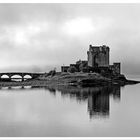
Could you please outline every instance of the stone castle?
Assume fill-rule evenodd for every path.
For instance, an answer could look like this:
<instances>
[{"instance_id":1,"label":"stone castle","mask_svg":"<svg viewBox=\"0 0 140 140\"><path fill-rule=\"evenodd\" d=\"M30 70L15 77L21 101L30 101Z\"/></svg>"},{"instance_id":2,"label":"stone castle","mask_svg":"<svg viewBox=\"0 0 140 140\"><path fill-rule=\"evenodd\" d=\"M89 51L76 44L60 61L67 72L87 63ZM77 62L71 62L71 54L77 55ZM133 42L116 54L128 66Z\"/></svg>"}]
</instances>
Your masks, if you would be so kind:
<instances>
[{"instance_id":1,"label":"stone castle","mask_svg":"<svg viewBox=\"0 0 140 140\"><path fill-rule=\"evenodd\" d=\"M121 72L121 68L120 63L113 63L113 65L110 65L110 61L109 60L110 56L109 55L110 49L109 47L105 45L101 46L95 46L89 45L89 51L87 51L87 59L86 61L82 61L80 60L75 63L77 64L70 64L70 66L62 66L61 68L61 72L66 72L70 71L71 68L75 69L75 71L80 72L80 71L87 72L97 72L102 74L115 75L119 75ZM73 71L74 73L74 70Z\"/></svg>"}]
</instances>

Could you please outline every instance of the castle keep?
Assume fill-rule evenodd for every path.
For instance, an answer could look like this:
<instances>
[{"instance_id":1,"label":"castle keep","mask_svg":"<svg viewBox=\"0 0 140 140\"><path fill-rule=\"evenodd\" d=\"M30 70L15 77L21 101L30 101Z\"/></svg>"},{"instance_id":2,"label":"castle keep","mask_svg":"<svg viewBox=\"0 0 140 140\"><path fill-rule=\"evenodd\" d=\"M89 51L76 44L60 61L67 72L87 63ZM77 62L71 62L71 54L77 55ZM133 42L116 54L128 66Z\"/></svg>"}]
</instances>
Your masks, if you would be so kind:
<instances>
[{"instance_id":1,"label":"castle keep","mask_svg":"<svg viewBox=\"0 0 140 140\"><path fill-rule=\"evenodd\" d=\"M93 67L108 67L109 65L109 47L104 45L102 46L94 46L90 45L89 47L89 51L87 52L88 58L88 66Z\"/></svg>"},{"instance_id":2,"label":"castle keep","mask_svg":"<svg viewBox=\"0 0 140 140\"><path fill-rule=\"evenodd\" d=\"M75 63L77 64L70 64L70 66L62 66L61 69L62 72L66 72L73 68L73 71L80 72L80 71L87 72L96 72L100 73L104 75L119 75L121 72L121 68L120 63L113 63L113 65L110 65L110 56L109 51L110 53L110 49L109 47L105 45L101 46L95 46L89 45L89 50L87 52L87 59L86 61L82 61L80 60Z\"/></svg>"}]
</instances>

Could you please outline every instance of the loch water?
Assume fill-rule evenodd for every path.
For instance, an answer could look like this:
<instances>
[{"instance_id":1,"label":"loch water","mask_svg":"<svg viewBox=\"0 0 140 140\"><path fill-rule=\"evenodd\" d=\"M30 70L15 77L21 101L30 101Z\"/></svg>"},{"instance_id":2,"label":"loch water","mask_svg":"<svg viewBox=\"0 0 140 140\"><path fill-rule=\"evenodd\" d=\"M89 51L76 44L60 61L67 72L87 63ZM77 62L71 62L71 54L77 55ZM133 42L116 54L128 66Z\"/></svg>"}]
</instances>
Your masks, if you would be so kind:
<instances>
[{"instance_id":1,"label":"loch water","mask_svg":"<svg viewBox=\"0 0 140 140\"><path fill-rule=\"evenodd\" d=\"M86 87L82 88L78 87L58 87L57 89L51 88L40 87L36 88L32 87L15 87L1 88L0 91L0 137L65 137L125 137L140 137L140 84L135 85L129 85L122 87L118 86L104 87Z\"/></svg>"}]
</instances>

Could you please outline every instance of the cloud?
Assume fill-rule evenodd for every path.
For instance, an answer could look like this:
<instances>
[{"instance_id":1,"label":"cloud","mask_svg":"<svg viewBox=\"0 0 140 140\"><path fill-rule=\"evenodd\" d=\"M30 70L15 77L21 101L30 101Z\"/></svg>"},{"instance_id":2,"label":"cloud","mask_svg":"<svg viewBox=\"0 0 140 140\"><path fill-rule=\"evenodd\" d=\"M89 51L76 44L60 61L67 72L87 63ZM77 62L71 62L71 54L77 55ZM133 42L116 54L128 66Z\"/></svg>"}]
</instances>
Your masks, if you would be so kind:
<instances>
[{"instance_id":1,"label":"cloud","mask_svg":"<svg viewBox=\"0 0 140 140\"><path fill-rule=\"evenodd\" d=\"M73 19L69 21L69 20L65 23L64 24L64 28L63 30L69 34L73 36L78 35L84 35L82 34L86 35L86 34L94 31L95 29L92 23L91 19L85 18L75 18L77 19Z\"/></svg>"},{"instance_id":2,"label":"cloud","mask_svg":"<svg viewBox=\"0 0 140 140\"><path fill-rule=\"evenodd\" d=\"M44 22L33 22L35 23L21 24L20 25L4 26L2 28L3 32L1 32L0 43L1 41L1 43L5 41L10 43L14 45L15 46L19 46L19 47L23 45L33 45L30 43L34 43L32 42L32 38L41 33L42 32L47 31L48 27L48 24Z\"/></svg>"},{"instance_id":3,"label":"cloud","mask_svg":"<svg viewBox=\"0 0 140 140\"><path fill-rule=\"evenodd\" d=\"M12 67L14 70L14 67L20 70L23 66L23 71L27 69L24 67L41 67L43 72L43 70L46 71L46 66L51 67L56 65L60 67L62 64L69 65L70 63L74 63L79 59L87 59L87 51L89 47L89 44L96 45L102 45L104 44L110 46L111 50L111 63L114 61L121 61L123 65L122 67L124 72L131 73L136 70L134 69L140 70L139 63L139 47L140 43L139 38L140 32L139 34L140 29L139 25L140 21L139 16L140 8L140 4L62 4L48 4L50 3L42 4L16 4L0 4L0 49L1 49L0 53L1 59L0 58L1 69Z\"/></svg>"}]
</instances>

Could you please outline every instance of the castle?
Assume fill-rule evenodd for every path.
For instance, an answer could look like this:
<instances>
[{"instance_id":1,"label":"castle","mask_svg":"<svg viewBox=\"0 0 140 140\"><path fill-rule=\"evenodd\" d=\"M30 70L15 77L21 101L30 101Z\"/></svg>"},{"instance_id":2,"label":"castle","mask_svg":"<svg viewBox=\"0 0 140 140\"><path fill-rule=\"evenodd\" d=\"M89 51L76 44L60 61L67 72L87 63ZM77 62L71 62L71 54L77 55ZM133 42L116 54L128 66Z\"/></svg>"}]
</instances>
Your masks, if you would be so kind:
<instances>
[{"instance_id":1,"label":"castle","mask_svg":"<svg viewBox=\"0 0 140 140\"><path fill-rule=\"evenodd\" d=\"M109 55L110 49L109 47L105 45L101 46L95 46L89 45L89 51L87 51L87 61L82 61L80 60L75 63L77 64L70 64L70 66L62 66L61 68L61 72L66 72L73 68L74 69L76 70L74 71L81 72L79 71L88 72L97 72L102 74L106 74L111 75L109 74L115 75L119 75L121 72L121 64L119 63L113 63L113 65L110 65L109 58L110 58Z\"/></svg>"}]
</instances>

